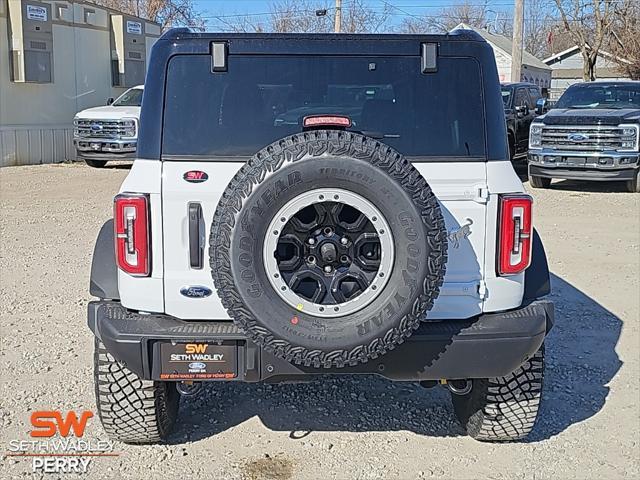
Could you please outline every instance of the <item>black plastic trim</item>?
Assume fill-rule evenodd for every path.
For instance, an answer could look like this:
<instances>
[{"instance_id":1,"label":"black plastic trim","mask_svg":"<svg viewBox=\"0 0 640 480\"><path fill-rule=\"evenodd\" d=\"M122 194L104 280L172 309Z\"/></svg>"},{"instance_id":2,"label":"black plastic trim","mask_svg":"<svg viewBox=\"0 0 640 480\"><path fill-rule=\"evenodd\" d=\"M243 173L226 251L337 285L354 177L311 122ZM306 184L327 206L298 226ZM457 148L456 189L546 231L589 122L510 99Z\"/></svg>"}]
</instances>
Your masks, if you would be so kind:
<instances>
[{"instance_id":1,"label":"black plastic trim","mask_svg":"<svg viewBox=\"0 0 640 480\"><path fill-rule=\"evenodd\" d=\"M547 259L543 244L536 229L534 228L532 240L532 252L531 265L525 271L525 286L523 298L523 303L529 303L550 293L551 291L550 277Z\"/></svg>"},{"instance_id":2,"label":"black plastic trim","mask_svg":"<svg viewBox=\"0 0 640 480\"><path fill-rule=\"evenodd\" d=\"M103 299L111 299L118 300L120 297L118 288L117 267L115 258L114 235L113 219L109 219L101 228L94 249L92 261L89 290L91 295Z\"/></svg>"},{"instance_id":3,"label":"black plastic trim","mask_svg":"<svg viewBox=\"0 0 640 480\"><path fill-rule=\"evenodd\" d=\"M222 156L200 155L172 155L164 154L160 157L162 161L181 161L204 162L227 163L239 163L243 164L250 160L252 156ZM404 157L412 163L441 163L448 162L452 163L471 162L486 162L487 158L483 156L406 156Z\"/></svg>"},{"instance_id":4,"label":"black plastic trim","mask_svg":"<svg viewBox=\"0 0 640 480\"><path fill-rule=\"evenodd\" d=\"M188 221L189 243L189 249L190 267L193 269L202 269L203 267L204 250L203 233L203 221L204 223L201 204L196 202L192 202L188 204Z\"/></svg>"},{"instance_id":5,"label":"black plastic trim","mask_svg":"<svg viewBox=\"0 0 640 480\"><path fill-rule=\"evenodd\" d=\"M553 324L553 305L550 301L539 300L517 309L505 312L486 314L466 320L447 320L435 322L423 322L416 332L404 343L382 357L354 367L319 369L297 366L266 352L251 342L231 320L209 321L186 321L160 314L144 315L127 310L117 302L99 301L90 302L88 308L88 325L114 357L144 379L157 379L158 372L154 370L154 345L157 341L202 342L237 341L239 357L243 357L236 381L256 382L308 381L318 374L375 374L397 381L413 381L466 378L482 378L503 376L513 371L538 350Z\"/></svg>"}]
</instances>

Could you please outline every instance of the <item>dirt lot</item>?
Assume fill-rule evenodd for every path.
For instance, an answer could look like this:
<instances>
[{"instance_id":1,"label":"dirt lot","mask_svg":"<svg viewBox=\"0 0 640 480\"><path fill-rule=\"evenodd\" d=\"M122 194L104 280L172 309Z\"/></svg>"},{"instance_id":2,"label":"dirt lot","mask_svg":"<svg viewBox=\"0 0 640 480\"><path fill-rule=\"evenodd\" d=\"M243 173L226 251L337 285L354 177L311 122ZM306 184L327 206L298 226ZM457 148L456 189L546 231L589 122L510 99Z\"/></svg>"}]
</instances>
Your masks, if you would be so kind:
<instances>
[{"instance_id":1,"label":"dirt lot","mask_svg":"<svg viewBox=\"0 0 640 480\"><path fill-rule=\"evenodd\" d=\"M489 478L494 479L591 478L639 478L640 438L639 349L640 195L624 193L622 187L561 182L551 191L535 191L535 221L546 246L552 271L558 321L547 343L548 359L543 410L535 434L525 443L495 445L478 443L462 435L454 417L447 392L439 388L427 390L411 384L395 384L376 378L346 378L308 384L278 386L217 384L206 388L205 394L181 403L181 423L168 445L137 447L115 444L119 457L93 458L87 478L404 478ZM111 199L128 170L123 168L93 169L77 164L0 169L0 296L1 335L0 448L4 455L11 440L28 440L32 410L93 410L92 335L86 326L89 268L94 239L103 221L110 216ZM31 459L3 456L0 465L1 478L31 477ZM86 439L106 439L96 417L88 421Z\"/></svg>"}]
</instances>

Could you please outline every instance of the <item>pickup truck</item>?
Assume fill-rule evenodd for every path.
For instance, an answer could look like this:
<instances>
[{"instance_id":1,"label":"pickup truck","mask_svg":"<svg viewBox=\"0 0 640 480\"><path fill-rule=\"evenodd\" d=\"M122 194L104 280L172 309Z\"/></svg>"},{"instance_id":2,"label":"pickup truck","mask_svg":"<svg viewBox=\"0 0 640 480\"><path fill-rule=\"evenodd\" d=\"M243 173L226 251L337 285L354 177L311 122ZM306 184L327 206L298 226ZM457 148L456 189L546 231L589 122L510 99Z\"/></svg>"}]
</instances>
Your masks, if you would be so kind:
<instances>
[{"instance_id":1,"label":"pickup truck","mask_svg":"<svg viewBox=\"0 0 640 480\"><path fill-rule=\"evenodd\" d=\"M552 178L579 180L604 181L624 181L629 192L640 192L639 138L640 134L640 82L636 81L621 82L594 82L575 84L568 88L551 110L533 121L530 128L528 162L528 173L531 186L535 188L549 188ZM546 100L539 100L536 109L542 114L546 108Z\"/></svg>"},{"instance_id":2,"label":"pickup truck","mask_svg":"<svg viewBox=\"0 0 640 480\"><path fill-rule=\"evenodd\" d=\"M505 83L501 84L501 93L504 106L509 149L510 160L515 160L526 159L528 148L528 141L529 129L532 122L536 115L535 109L537 103L542 97L539 87L530 83L521 82L519 83Z\"/></svg>"},{"instance_id":3,"label":"pickup truck","mask_svg":"<svg viewBox=\"0 0 640 480\"><path fill-rule=\"evenodd\" d=\"M74 119L74 137L73 141L79 157L83 159L91 167L100 168L105 166L108 160L131 158L135 156L137 141L137 134L144 86L140 85L128 90L115 100L111 98L107 100L107 105L86 109L77 113Z\"/></svg>"}]
</instances>

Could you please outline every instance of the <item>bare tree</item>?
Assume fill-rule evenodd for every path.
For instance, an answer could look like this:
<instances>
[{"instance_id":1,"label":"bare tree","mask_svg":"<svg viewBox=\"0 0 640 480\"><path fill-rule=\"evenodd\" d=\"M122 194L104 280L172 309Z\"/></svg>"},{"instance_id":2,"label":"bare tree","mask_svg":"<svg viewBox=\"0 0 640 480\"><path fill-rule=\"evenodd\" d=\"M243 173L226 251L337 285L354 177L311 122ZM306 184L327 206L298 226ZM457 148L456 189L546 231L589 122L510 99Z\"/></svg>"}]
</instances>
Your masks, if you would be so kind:
<instances>
[{"instance_id":1,"label":"bare tree","mask_svg":"<svg viewBox=\"0 0 640 480\"><path fill-rule=\"evenodd\" d=\"M196 12L192 0L93 0L94 3L153 21L159 23L164 30L171 27L178 26L188 26L197 29L204 29L204 22L200 14Z\"/></svg>"},{"instance_id":2,"label":"bare tree","mask_svg":"<svg viewBox=\"0 0 640 480\"><path fill-rule=\"evenodd\" d=\"M328 33L334 30L334 2L329 0L274 0L270 5L270 13L263 18L257 18L249 14L230 17L215 17L217 21L232 31L251 32L259 31L285 33L299 32L304 33ZM342 33L373 33L379 31L383 27L389 16L390 7L386 6L380 11L370 7L362 0L351 0L342 6Z\"/></svg>"},{"instance_id":3,"label":"bare tree","mask_svg":"<svg viewBox=\"0 0 640 480\"><path fill-rule=\"evenodd\" d=\"M384 3L383 10L379 12L367 6L363 0L352 0L343 7L342 20L342 32L347 33L378 33L383 27L388 19L392 9L391 5Z\"/></svg>"},{"instance_id":4,"label":"bare tree","mask_svg":"<svg viewBox=\"0 0 640 480\"><path fill-rule=\"evenodd\" d=\"M611 33L616 11L615 6L618 2L614 0L555 0L564 28L579 48L583 58L583 81L593 81L596 77L595 67L598 55L605 42Z\"/></svg>"},{"instance_id":5,"label":"bare tree","mask_svg":"<svg viewBox=\"0 0 640 480\"><path fill-rule=\"evenodd\" d=\"M327 1L302 0L279 0L273 2L270 6L270 14L267 27L268 31L283 33L298 32L319 33L332 31L333 27L333 21L329 13L329 6ZM326 12L322 16L315 13Z\"/></svg>"},{"instance_id":6,"label":"bare tree","mask_svg":"<svg viewBox=\"0 0 640 480\"><path fill-rule=\"evenodd\" d=\"M622 74L636 80L640 80L640 3L636 0L624 0L624 2L616 6L616 13L612 27L612 33L609 47L611 51L616 57L619 69Z\"/></svg>"},{"instance_id":7,"label":"bare tree","mask_svg":"<svg viewBox=\"0 0 640 480\"><path fill-rule=\"evenodd\" d=\"M440 33L444 33L449 31L461 23L464 23L470 26L480 28L485 28L487 24L488 6L486 2L481 4L473 3L469 0L463 0L462 2L443 8L434 14L427 14L420 16L412 16L404 18L400 25L399 30L404 33L423 33L427 32Z\"/></svg>"}]
</instances>

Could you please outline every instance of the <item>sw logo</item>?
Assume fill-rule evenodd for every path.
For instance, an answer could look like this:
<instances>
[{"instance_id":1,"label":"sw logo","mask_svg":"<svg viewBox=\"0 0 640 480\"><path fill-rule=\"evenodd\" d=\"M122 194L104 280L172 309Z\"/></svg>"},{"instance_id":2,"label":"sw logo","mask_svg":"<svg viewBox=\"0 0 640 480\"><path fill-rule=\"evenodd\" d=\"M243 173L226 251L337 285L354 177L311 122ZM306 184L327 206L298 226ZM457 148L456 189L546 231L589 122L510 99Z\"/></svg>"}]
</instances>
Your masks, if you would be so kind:
<instances>
[{"instance_id":1,"label":"sw logo","mask_svg":"<svg viewBox=\"0 0 640 480\"><path fill-rule=\"evenodd\" d=\"M205 353L208 346L207 344L186 344L185 347L185 353L188 354L201 354Z\"/></svg>"},{"instance_id":2,"label":"sw logo","mask_svg":"<svg viewBox=\"0 0 640 480\"><path fill-rule=\"evenodd\" d=\"M184 173L183 178L186 181L190 183L200 183L205 182L208 178L208 174L203 171L194 170L192 171L188 171Z\"/></svg>"},{"instance_id":3,"label":"sw logo","mask_svg":"<svg viewBox=\"0 0 640 480\"><path fill-rule=\"evenodd\" d=\"M34 427L30 433L31 437L53 437L57 432L63 437L68 437L72 429L75 437L83 437L88 419L93 418L93 413L89 411L82 411L79 418L74 411L67 412L66 418L63 419L61 411L37 411L32 413L30 420L33 427Z\"/></svg>"}]
</instances>

